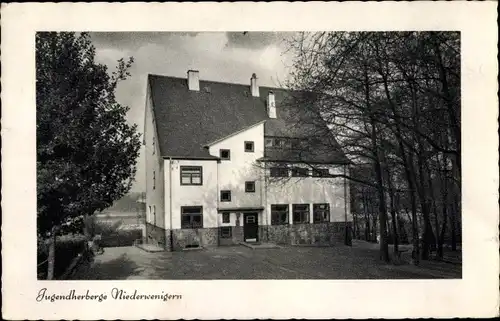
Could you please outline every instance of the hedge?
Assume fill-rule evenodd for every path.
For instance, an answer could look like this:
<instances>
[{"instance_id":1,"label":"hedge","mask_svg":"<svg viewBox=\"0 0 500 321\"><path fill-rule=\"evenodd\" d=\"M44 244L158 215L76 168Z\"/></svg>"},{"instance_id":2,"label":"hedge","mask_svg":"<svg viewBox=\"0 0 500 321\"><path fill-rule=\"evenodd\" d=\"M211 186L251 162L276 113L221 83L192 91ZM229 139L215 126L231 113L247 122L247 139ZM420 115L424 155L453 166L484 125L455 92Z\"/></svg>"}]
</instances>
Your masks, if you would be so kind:
<instances>
[{"instance_id":1,"label":"hedge","mask_svg":"<svg viewBox=\"0 0 500 321\"><path fill-rule=\"evenodd\" d=\"M113 247L132 246L137 239L142 239L142 230L135 229L133 230L119 230L109 233L101 235L100 245L103 247Z\"/></svg>"},{"instance_id":2,"label":"hedge","mask_svg":"<svg viewBox=\"0 0 500 321\"><path fill-rule=\"evenodd\" d=\"M56 279L63 275L75 257L84 252L86 248L86 240L84 235L76 234L74 235L66 235L57 237L56 241L55 252L54 279ZM47 263L49 249L49 245L47 241L41 241L38 243L37 264L37 271L38 279L46 279L48 266L48 261Z\"/></svg>"},{"instance_id":3,"label":"hedge","mask_svg":"<svg viewBox=\"0 0 500 321\"><path fill-rule=\"evenodd\" d=\"M118 229L122 224L121 220L113 223L103 222L94 221L93 229L95 234L101 236L99 243L101 247L111 247L132 246L137 239L142 239L142 229Z\"/></svg>"}]
</instances>

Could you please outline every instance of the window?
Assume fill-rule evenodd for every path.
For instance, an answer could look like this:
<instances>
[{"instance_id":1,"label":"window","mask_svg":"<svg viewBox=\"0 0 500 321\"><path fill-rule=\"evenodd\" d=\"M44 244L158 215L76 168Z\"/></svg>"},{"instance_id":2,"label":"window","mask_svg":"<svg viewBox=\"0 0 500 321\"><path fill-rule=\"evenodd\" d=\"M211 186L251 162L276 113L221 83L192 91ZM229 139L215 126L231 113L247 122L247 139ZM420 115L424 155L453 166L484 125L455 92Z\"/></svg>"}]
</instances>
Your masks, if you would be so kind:
<instances>
[{"instance_id":1,"label":"window","mask_svg":"<svg viewBox=\"0 0 500 321\"><path fill-rule=\"evenodd\" d=\"M293 224L302 224L309 223L309 204L294 204L292 205L293 219Z\"/></svg>"},{"instance_id":2,"label":"window","mask_svg":"<svg viewBox=\"0 0 500 321\"><path fill-rule=\"evenodd\" d=\"M328 177L329 175L329 170L327 169L313 169L313 176L316 177Z\"/></svg>"},{"instance_id":3,"label":"window","mask_svg":"<svg viewBox=\"0 0 500 321\"><path fill-rule=\"evenodd\" d=\"M244 146L245 152L254 152L254 142L252 141L245 141Z\"/></svg>"},{"instance_id":4,"label":"window","mask_svg":"<svg viewBox=\"0 0 500 321\"><path fill-rule=\"evenodd\" d=\"M155 171L153 171L153 191L155 188L156 182L155 179L156 181L155 175Z\"/></svg>"},{"instance_id":5,"label":"window","mask_svg":"<svg viewBox=\"0 0 500 321\"><path fill-rule=\"evenodd\" d=\"M153 220L155 227L156 225L156 208L154 204L153 206Z\"/></svg>"},{"instance_id":6,"label":"window","mask_svg":"<svg viewBox=\"0 0 500 321\"><path fill-rule=\"evenodd\" d=\"M232 235L231 230L232 232L231 227L221 227L220 230L220 237L223 238L231 238Z\"/></svg>"},{"instance_id":7,"label":"window","mask_svg":"<svg viewBox=\"0 0 500 321\"><path fill-rule=\"evenodd\" d=\"M288 224L288 205L271 205L271 224L273 225L277 225Z\"/></svg>"},{"instance_id":8,"label":"window","mask_svg":"<svg viewBox=\"0 0 500 321\"><path fill-rule=\"evenodd\" d=\"M329 204L313 204L313 222L316 223L329 222L330 220L330 213Z\"/></svg>"},{"instance_id":9,"label":"window","mask_svg":"<svg viewBox=\"0 0 500 321\"><path fill-rule=\"evenodd\" d=\"M275 138L274 141L274 146L280 148L281 148L285 147L286 143L286 140L282 138Z\"/></svg>"},{"instance_id":10,"label":"window","mask_svg":"<svg viewBox=\"0 0 500 321\"><path fill-rule=\"evenodd\" d=\"M153 149L152 153L154 156L155 152L155 138L153 135L152 144L152 149Z\"/></svg>"},{"instance_id":11,"label":"window","mask_svg":"<svg viewBox=\"0 0 500 321\"><path fill-rule=\"evenodd\" d=\"M309 173L308 169L306 168L294 167L296 168L292 168L292 177L307 177Z\"/></svg>"},{"instance_id":12,"label":"window","mask_svg":"<svg viewBox=\"0 0 500 321\"><path fill-rule=\"evenodd\" d=\"M200 166L181 166L180 169L181 181L181 185L202 185L202 167Z\"/></svg>"},{"instance_id":13,"label":"window","mask_svg":"<svg viewBox=\"0 0 500 321\"><path fill-rule=\"evenodd\" d=\"M288 168L282 167L272 167L274 168L270 168L270 176L273 177L289 177Z\"/></svg>"},{"instance_id":14,"label":"window","mask_svg":"<svg viewBox=\"0 0 500 321\"><path fill-rule=\"evenodd\" d=\"M265 140L265 147L268 148L289 149L304 149L306 145L304 139L288 137L266 137Z\"/></svg>"},{"instance_id":15,"label":"window","mask_svg":"<svg viewBox=\"0 0 500 321\"><path fill-rule=\"evenodd\" d=\"M200 206L191 206L187 207L181 207L181 228L185 229L198 228L202 228L203 226L203 214L202 207Z\"/></svg>"},{"instance_id":16,"label":"window","mask_svg":"<svg viewBox=\"0 0 500 321\"><path fill-rule=\"evenodd\" d=\"M301 149L301 147L303 147L300 139L294 138L293 137L290 141L290 145L291 149Z\"/></svg>"},{"instance_id":17,"label":"window","mask_svg":"<svg viewBox=\"0 0 500 321\"><path fill-rule=\"evenodd\" d=\"M229 212L226 212L222 213L222 223L230 223L230 214Z\"/></svg>"},{"instance_id":18,"label":"window","mask_svg":"<svg viewBox=\"0 0 500 321\"><path fill-rule=\"evenodd\" d=\"M223 160L230 160L230 150L226 149L220 149L220 158Z\"/></svg>"},{"instance_id":19,"label":"window","mask_svg":"<svg viewBox=\"0 0 500 321\"><path fill-rule=\"evenodd\" d=\"M220 198L221 202L230 202L231 200L231 191L229 190L221 190L220 194Z\"/></svg>"},{"instance_id":20,"label":"window","mask_svg":"<svg viewBox=\"0 0 500 321\"><path fill-rule=\"evenodd\" d=\"M255 182L253 181L246 181L245 184L245 192L249 192L251 193L255 192Z\"/></svg>"}]
</instances>

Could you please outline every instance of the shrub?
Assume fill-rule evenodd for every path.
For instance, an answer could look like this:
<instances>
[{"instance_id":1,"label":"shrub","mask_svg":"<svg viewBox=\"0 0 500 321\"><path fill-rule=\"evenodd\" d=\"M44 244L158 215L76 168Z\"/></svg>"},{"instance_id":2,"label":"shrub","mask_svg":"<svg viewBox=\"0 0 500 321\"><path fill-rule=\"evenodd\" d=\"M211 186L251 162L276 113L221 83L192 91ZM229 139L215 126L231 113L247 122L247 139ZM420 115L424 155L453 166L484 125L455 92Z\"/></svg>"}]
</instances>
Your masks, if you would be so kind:
<instances>
[{"instance_id":1,"label":"shrub","mask_svg":"<svg viewBox=\"0 0 500 321\"><path fill-rule=\"evenodd\" d=\"M58 232L58 235L76 234L83 233L84 222L84 218L83 216L79 216L77 217L73 217L67 218L65 222L60 225L60 228Z\"/></svg>"},{"instance_id":2,"label":"shrub","mask_svg":"<svg viewBox=\"0 0 500 321\"><path fill-rule=\"evenodd\" d=\"M54 278L60 277L67 269L75 257L84 252L86 248L86 240L84 235L78 234L57 236L55 250L55 255ZM47 241L38 241L38 251L37 255L38 263L37 274L39 279L45 279L47 274L48 262L44 262L48 259L49 246Z\"/></svg>"},{"instance_id":3,"label":"shrub","mask_svg":"<svg viewBox=\"0 0 500 321\"><path fill-rule=\"evenodd\" d=\"M142 230L138 229L132 230L116 230L115 232L104 235L101 236L100 245L103 247L113 247L128 246L132 246L137 239L142 239Z\"/></svg>"},{"instance_id":4,"label":"shrub","mask_svg":"<svg viewBox=\"0 0 500 321\"><path fill-rule=\"evenodd\" d=\"M132 246L137 239L142 239L142 229L118 229L122 224L122 220L111 223L109 222L102 222L94 221L94 233L97 235L101 235L101 239L99 242L101 247L113 247L128 246Z\"/></svg>"}]
</instances>

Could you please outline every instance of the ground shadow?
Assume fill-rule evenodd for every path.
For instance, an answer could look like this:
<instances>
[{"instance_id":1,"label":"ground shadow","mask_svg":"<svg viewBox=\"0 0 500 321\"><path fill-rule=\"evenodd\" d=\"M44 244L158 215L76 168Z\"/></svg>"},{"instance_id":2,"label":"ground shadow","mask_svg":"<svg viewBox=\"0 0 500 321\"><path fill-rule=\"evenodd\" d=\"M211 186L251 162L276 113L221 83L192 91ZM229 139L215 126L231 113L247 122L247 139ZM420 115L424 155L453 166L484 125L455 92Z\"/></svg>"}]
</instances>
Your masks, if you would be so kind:
<instances>
[{"instance_id":1,"label":"ground shadow","mask_svg":"<svg viewBox=\"0 0 500 321\"><path fill-rule=\"evenodd\" d=\"M88 266L82 270L82 273L78 273L72 278L75 279L100 280L122 280L134 276L140 275L143 269L132 260L125 254L124 254L114 259L107 261L103 261L95 260Z\"/></svg>"}]
</instances>

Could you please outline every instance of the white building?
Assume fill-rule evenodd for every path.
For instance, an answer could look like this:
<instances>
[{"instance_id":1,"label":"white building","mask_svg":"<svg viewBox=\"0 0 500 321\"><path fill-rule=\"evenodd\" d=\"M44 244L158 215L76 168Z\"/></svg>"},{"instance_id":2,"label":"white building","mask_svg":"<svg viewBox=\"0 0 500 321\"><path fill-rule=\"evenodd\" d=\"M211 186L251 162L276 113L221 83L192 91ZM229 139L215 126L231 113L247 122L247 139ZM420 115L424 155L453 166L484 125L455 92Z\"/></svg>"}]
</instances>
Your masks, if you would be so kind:
<instances>
[{"instance_id":1,"label":"white building","mask_svg":"<svg viewBox=\"0 0 500 321\"><path fill-rule=\"evenodd\" d=\"M289 244L332 244L345 241L345 229L351 225L352 217L349 209L348 186L344 178L331 176L346 173L348 161L339 149L331 150L336 141L322 120L303 115L286 102L292 101L290 92L277 88L259 87L254 73L248 85L199 80L199 72L190 70L187 79L152 75L148 77L144 138L147 171L146 208L146 236L149 241L156 242L167 249L174 250L192 246L211 246L237 244L241 242L269 242ZM313 132L316 140L327 141L329 148L312 147L311 139ZM306 118L308 122L296 122Z\"/></svg>"}]
</instances>

